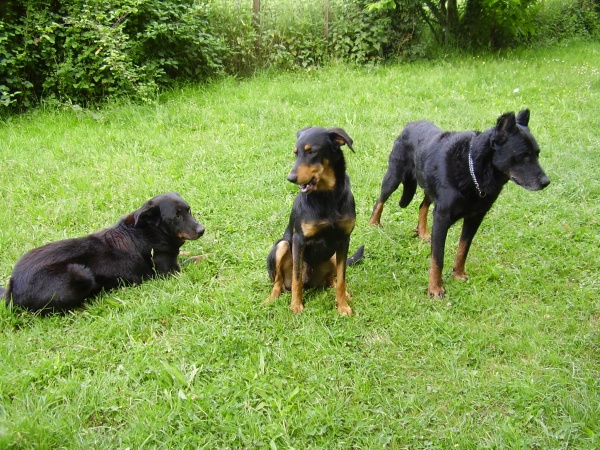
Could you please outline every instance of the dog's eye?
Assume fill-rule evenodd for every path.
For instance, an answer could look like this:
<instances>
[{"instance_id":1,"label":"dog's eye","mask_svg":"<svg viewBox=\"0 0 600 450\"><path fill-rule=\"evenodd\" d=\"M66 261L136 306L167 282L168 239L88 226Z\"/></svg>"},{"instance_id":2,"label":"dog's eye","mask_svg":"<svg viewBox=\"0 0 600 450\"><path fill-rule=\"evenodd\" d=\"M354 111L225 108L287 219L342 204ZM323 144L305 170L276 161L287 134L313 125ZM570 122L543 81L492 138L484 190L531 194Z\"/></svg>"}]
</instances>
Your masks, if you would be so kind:
<instances>
[{"instance_id":1,"label":"dog's eye","mask_svg":"<svg viewBox=\"0 0 600 450\"><path fill-rule=\"evenodd\" d=\"M179 220L181 219L181 212L178 211L175 216L176 219Z\"/></svg>"}]
</instances>

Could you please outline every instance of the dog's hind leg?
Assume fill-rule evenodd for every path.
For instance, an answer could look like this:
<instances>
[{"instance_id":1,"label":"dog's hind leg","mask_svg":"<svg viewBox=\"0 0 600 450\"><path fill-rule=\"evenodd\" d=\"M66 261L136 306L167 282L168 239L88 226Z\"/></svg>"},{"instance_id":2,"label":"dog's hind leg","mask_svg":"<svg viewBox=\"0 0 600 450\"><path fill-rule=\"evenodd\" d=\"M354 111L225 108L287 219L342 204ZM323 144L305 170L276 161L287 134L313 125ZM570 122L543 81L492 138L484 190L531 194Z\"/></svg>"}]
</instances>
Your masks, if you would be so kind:
<instances>
[{"instance_id":1,"label":"dog's hind leg","mask_svg":"<svg viewBox=\"0 0 600 450\"><path fill-rule=\"evenodd\" d=\"M352 315L352 310L348 303L348 296L346 284L346 268L349 240L348 242L336 251L336 301L337 309L340 314Z\"/></svg>"},{"instance_id":2,"label":"dog's hind leg","mask_svg":"<svg viewBox=\"0 0 600 450\"><path fill-rule=\"evenodd\" d=\"M382 182L380 195L373 209L369 222L372 225L379 225L383 210L384 204L389 198L393 192L397 190L402 180L403 176L402 170L394 162L390 161L388 167L387 171Z\"/></svg>"},{"instance_id":3,"label":"dog's hind leg","mask_svg":"<svg viewBox=\"0 0 600 450\"><path fill-rule=\"evenodd\" d=\"M282 291L291 287L292 265L292 257L289 242L282 240L275 244L267 259L267 264L269 276L274 285L271 293L264 303L269 303L280 295Z\"/></svg>"},{"instance_id":4,"label":"dog's hind leg","mask_svg":"<svg viewBox=\"0 0 600 450\"><path fill-rule=\"evenodd\" d=\"M418 224L414 231L417 234L419 238L427 242L432 238L428 231L427 226L427 219L429 208L432 202L429 196L425 194L424 198L419 207Z\"/></svg>"},{"instance_id":5,"label":"dog's hind leg","mask_svg":"<svg viewBox=\"0 0 600 450\"><path fill-rule=\"evenodd\" d=\"M484 217L484 215L473 217L464 218L461 234L453 268L453 277L460 280L467 280L468 276L465 271L465 264L472 240L478 229Z\"/></svg>"},{"instance_id":6,"label":"dog's hind leg","mask_svg":"<svg viewBox=\"0 0 600 450\"><path fill-rule=\"evenodd\" d=\"M36 275L27 280L18 279L17 281L11 279L11 299L14 304L35 311L61 311L81 306L87 298L91 297L98 289L93 273L88 267L80 264L69 264L62 266L60 271L51 272L51 270L39 271Z\"/></svg>"}]
</instances>

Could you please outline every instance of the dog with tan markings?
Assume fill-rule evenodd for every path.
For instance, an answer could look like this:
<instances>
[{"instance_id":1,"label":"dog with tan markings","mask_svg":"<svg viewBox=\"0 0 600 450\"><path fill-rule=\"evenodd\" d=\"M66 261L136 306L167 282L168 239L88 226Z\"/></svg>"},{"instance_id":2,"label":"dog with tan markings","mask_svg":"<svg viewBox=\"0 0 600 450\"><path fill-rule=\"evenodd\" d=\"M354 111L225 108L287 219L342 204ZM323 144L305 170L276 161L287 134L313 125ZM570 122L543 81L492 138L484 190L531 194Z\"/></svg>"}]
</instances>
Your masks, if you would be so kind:
<instances>
[{"instance_id":1,"label":"dog with tan markings","mask_svg":"<svg viewBox=\"0 0 600 450\"><path fill-rule=\"evenodd\" d=\"M352 256L348 258L350 239L356 220L355 203L346 169L346 165L341 146L346 145L353 151L352 140L342 128L307 127L299 131L294 151L296 161L287 179L298 186L300 191L296 197L283 238L275 243L267 259L268 274L274 285L266 303L271 302L285 290L291 290L291 310L297 314L303 310L303 288L335 287L337 311L341 314L352 315L352 310L348 303L348 294L346 288L346 266L360 260L363 254L363 246Z\"/></svg>"}]
</instances>

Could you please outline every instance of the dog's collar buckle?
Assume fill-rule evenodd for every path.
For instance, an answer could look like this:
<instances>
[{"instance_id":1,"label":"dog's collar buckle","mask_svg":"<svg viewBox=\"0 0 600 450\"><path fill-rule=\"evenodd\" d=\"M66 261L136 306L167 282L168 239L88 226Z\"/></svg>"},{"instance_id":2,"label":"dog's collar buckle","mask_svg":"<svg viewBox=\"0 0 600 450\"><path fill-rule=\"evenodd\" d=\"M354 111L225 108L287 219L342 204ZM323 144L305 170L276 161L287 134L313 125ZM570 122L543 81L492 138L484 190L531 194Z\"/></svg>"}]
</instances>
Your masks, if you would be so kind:
<instances>
[{"instance_id":1,"label":"dog's collar buckle","mask_svg":"<svg viewBox=\"0 0 600 450\"><path fill-rule=\"evenodd\" d=\"M475 175L473 159L471 149L472 151L472 143L471 141L469 148L468 158L468 162L470 174L477 190L478 192L479 197L482 198L486 197L486 193L482 191Z\"/></svg>"}]
</instances>

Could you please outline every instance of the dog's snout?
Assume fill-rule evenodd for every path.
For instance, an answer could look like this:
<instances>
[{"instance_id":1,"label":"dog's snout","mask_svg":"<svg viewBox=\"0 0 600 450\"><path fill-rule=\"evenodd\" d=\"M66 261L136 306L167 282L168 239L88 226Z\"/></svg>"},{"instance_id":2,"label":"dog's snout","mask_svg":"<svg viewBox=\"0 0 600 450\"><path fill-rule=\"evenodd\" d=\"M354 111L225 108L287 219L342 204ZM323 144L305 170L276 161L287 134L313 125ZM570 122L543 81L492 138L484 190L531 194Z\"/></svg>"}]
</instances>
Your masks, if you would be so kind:
<instances>
[{"instance_id":1,"label":"dog's snout","mask_svg":"<svg viewBox=\"0 0 600 450\"><path fill-rule=\"evenodd\" d=\"M201 226L203 225L198 224L196 228L196 232L199 237L203 236L203 235L205 231L205 227Z\"/></svg>"},{"instance_id":2,"label":"dog's snout","mask_svg":"<svg viewBox=\"0 0 600 450\"><path fill-rule=\"evenodd\" d=\"M297 174L293 171L289 173L287 177L287 180L293 183L297 183L298 179L298 178Z\"/></svg>"},{"instance_id":3,"label":"dog's snout","mask_svg":"<svg viewBox=\"0 0 600 450\"><path fill-rule=\"evenodd\" d=\"M549 185L550 184L550 180L548 176L544 174L541 178L540 181L541 189L543 189Z\"/></svg>"}]
</instances>

